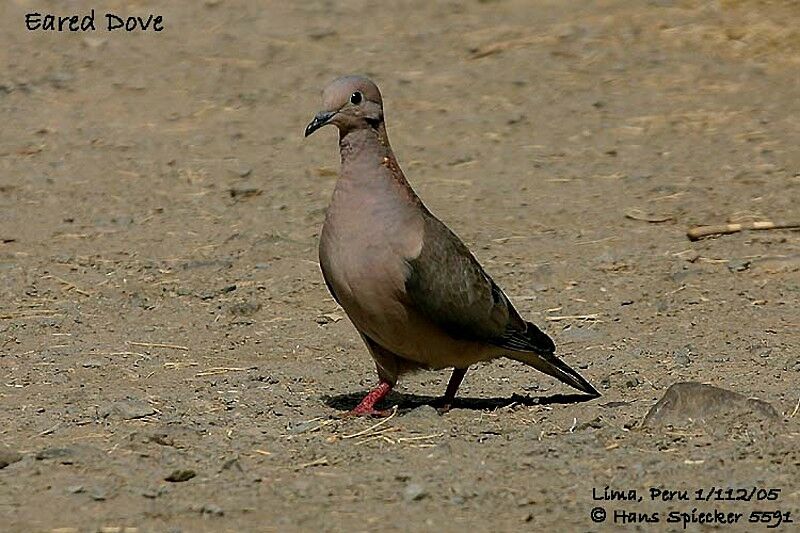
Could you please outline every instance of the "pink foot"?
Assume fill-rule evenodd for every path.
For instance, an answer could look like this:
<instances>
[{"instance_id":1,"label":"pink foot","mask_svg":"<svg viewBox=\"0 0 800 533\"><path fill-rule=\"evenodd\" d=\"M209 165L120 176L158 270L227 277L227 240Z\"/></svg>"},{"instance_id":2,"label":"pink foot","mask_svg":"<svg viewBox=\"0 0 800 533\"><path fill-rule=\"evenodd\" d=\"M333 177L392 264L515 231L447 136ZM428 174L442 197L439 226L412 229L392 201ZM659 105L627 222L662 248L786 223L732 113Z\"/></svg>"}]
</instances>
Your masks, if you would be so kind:
<instances>
[{"instance_id":1,"label":"pink foot","mask_svg":"<svg viewBox=\"0 0 800 533\"><path fill-rule=\"evenodd\" d=\"M359 409L355 408L351 410L344 413L343 417L369 417L384 418L388 417L392 414L391 410L364 409Z\"/></svg>"},{"instance_id":2,"label":"pink foot","mask_svg":"<svg viewBox=\"0 0 800 533\"><path fill-rule=\"evenodd\" d=\"M346 414L349 416L372 416L385 417L390 415L391 411L377 410L373 407L389 393L392 387L388 382L381 381L378 385L363 398L360 404Z\"/></svg>"}]
</instances>

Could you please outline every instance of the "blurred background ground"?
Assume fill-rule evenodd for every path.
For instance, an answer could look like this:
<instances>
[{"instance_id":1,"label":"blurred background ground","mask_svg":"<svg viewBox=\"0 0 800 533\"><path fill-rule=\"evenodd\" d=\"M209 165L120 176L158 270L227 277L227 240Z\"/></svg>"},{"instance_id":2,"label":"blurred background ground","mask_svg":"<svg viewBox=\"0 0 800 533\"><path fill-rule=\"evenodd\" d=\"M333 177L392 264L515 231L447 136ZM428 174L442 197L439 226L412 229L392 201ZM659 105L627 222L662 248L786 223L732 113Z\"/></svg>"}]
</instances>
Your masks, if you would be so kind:
<instances>
[{"instance_id":1,"label":"blurred background ground","mask_svg":"<svg viewBox=\"0 0 800 533\"><path fill-rule=\"evenodd\" d=\"M690 243L684 233L693 224L757 219L798 220L800 196L800 3L793 1L606 1L334 2L270 3L239 0L70 2L11 0L0 5L0 512L4 531L451 531L588 530L611 526L591 523L592 489L702 488L710 485L782 488L778 502L729 504L739 512L800 509L798 404L800 299L800 234L789 231L752 232ZM521 364L498 361L470 371L454 411L442 417L421 405L443 392L448 373L425 373L405 379L386 406L399 405L398 415L374 429L375 420L336 420L375 380L374 369L360 339L325 290L316 260L317 235L336 176L338 154L332 128L304 141L302 131L319 106L319 89L332 78L352 71L370 75L383 88L390 138L408 177L430 208L463 238L524 314L550 332L564 358L604 392L600 400L574 404L565 387ZM768 427L725 417L715 424L640 428L640 420L671 383L698 380L767 400L784 420ZM25 12L83 13L164 16L165 32L62 34L24 31ZM721 508L728 504L645 503L607 505L641 512Z\"/></svg>"}]
</instances>

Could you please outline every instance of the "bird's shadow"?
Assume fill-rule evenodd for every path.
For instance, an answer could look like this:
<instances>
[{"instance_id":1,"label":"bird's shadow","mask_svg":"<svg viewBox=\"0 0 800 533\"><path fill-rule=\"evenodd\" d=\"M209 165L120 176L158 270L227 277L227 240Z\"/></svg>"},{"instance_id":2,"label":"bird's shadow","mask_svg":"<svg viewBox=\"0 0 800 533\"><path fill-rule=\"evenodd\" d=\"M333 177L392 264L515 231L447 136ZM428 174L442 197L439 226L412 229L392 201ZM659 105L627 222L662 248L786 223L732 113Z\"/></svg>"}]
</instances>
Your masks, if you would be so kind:
<instances>
[{"instance_id":1,"label":"bird's shadow","mask_svg":"<svg viewBox=\"0 0 800 533\"><path fill-rule=\"evenodd\" d=\"M531 406L559 404L576 404L596 399L595 396L584 394L555 394L547 396L525 396L514 394L508 398L493 397L489 398L456 397L452 405L452 409L483 410L492 410L513 405ZM409 411L424 405L439 407L442 403L442 397L404 393L392 391L377 407L397 406L400 412ZM327 406L340 411L348 411L356 407L365 394L365 393L347 393L330 396L326 395L321 398Z\"/></svg>"}]
</instances>

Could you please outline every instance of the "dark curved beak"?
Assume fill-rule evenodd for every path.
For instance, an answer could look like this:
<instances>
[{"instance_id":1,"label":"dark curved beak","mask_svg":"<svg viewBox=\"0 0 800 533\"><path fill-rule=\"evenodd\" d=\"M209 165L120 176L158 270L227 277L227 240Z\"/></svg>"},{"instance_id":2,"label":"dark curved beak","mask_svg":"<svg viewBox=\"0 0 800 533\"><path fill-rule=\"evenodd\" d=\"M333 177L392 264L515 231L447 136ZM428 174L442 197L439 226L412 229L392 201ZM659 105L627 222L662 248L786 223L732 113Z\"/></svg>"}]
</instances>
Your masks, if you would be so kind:
<instances>
[{"instance_id":1,"label":"dark curved beak","mask_svg":"<svg viewBox=\"0 0 800 533\"><path fill-rule=\"evenodd\" d=\"M315 131L328 123L331 119L337 112L318 112L314 118L307 126L305 130L305 137L307 137Z\"/></svg>"}]
</instances>

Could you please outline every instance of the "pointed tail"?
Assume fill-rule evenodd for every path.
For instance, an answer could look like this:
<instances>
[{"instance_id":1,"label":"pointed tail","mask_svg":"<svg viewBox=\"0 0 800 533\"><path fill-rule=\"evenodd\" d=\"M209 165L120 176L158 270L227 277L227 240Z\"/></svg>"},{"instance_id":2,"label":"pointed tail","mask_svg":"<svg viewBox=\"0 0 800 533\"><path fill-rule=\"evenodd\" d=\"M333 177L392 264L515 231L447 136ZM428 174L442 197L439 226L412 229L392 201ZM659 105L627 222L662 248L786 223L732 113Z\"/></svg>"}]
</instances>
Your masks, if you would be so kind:
<instances>
[{"instance_id":1,"label":"pointed tail","mask_svg":"<svg viewBox=\"0 0 800 533\"><path fill-rule=\"evenodd\" d=\"M597 398L602 395L584 378L555 355L551 353L509 352L507 357L527 364L546 374L551 376L576 389Z\"/></svg>"}]
</instances>

